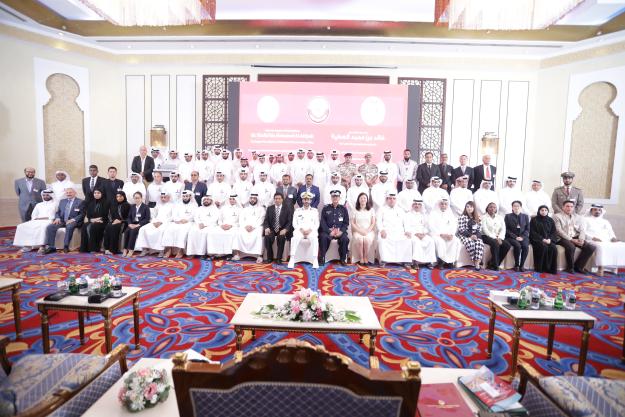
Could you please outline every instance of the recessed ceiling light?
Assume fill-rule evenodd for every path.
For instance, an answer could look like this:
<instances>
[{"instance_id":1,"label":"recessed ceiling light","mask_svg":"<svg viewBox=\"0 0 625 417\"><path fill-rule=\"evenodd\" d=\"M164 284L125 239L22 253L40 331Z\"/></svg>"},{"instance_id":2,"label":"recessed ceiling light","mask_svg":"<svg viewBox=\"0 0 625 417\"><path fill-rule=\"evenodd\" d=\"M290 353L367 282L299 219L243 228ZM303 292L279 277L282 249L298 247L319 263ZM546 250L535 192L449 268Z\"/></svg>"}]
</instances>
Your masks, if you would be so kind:
<instances>
[{"instance_id":1,"label":"recessed ceiling light","mask_svg":"<svg viewBox=\"0 0 625 417\"><path fill-rule=\"evenodd\" d=\"M128 44L130 45L127 45L127 48L130 49L132 48L132 45Z\"/></svg>"},{"instance_id":2,"label":"recessed ceiling light","mask_svg":"<svg viewBox=\"0 0 625 417\"><path fill-rule=\"evenodd\" d=\"M261 48L260 47L260 45L256 44L255 47L257 49Z\"/></svg>"}]
</instances>

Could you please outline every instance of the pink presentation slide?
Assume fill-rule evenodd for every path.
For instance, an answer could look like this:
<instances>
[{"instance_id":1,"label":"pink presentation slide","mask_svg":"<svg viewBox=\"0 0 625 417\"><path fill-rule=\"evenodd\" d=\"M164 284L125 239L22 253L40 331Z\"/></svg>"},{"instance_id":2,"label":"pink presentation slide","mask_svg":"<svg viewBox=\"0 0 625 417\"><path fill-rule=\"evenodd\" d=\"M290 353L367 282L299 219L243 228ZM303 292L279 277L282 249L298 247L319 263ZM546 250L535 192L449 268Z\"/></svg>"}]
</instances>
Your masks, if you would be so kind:
<instances>
[{"instance_id":1,"label":"pink presentation slide","mask_svg":"<svg viewBox=\"0 0 625 417\"><path fill-rule=\"evenodd\" d=\"M239 147L246 153L253 150L271 153L295 151L300 148L325 152L327 160L330 150L337 149L341 155L348 151L352 152L354 163L363 160L365 152L372 152L375 163L381 159L384 150L389 149L393 152L393 159L398 161L406 144L408 86L401 85L341 83L293 82L244 82L240 84Z\"/></svg>"}]
</instances>

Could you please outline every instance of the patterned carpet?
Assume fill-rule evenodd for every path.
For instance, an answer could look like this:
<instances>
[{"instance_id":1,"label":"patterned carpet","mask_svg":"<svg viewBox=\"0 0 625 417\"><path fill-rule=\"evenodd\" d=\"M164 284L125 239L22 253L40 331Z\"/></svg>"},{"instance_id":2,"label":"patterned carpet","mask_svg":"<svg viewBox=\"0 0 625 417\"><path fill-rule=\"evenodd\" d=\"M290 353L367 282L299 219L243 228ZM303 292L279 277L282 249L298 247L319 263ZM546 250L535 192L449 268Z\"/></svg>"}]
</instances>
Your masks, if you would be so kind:
<instances>
[{"instance_id":1,"label":"patterned carpet","mask_svg":"<svg viewBox=\"0 0 625 417\"><path fill-rule=\"evenodd\" d=\"M525 282L551 289L576 287L579 308L598 318L591 335L586 374L625 378L625 365L620 361L624 322L625 274L600 277L562 274L556 277L529 272L478 272L467 270L421 270L417 276L399 268L390 268L329 265L317 271L303 265L289 271L285 266L273 267L245 262L213 262L194 260L164 260L152 257L126 259L121 257L72 253L43 256L32 253L21 256L11 244L14 229L0 230L0 274L24 279L21 295L23 339L9 344L10 356L15 359L27 353L42 352L40 323L34 300L56 290L57 281L67 278L69 273L97 275L107 272L121 276L125 285L141 286L141 351L131 351L131 357L168 357L174 352L193 348L218 360L230 358L234 352L235 333L228 323L247 292L288 293L303 287L319 289L323 294L369 296L385 331L378 336L376 347L382 368L397 368L405 357L417 360L424 366L457 367L478 367L484 363L501 376L510 374L511 322L498 319L492 359L485 358L489 314L486 299L489 289L515 288ZM519 358L532 364L544 374L558 374L576 372L581 331L574 327L557 327L553 361L546 361L547 327L528 324L523 330ZM76 314L58 313L51 318L51 343L53 351L101 353L105 350L102 319L93 315L86 321L86 344L80 346ZM259 333L256 342L251 342L249 333L244 340L246 349L265 343L271 343L290 336L323 344L331 350L344 353L363 365L368 366L368 352L355 336L271 333ZM125 342L133 346L132 309L128 306L118 310L114 316L113 343ZM15 339L10 293L0 293L0 333Z\"/></svg>"}]
</instances>

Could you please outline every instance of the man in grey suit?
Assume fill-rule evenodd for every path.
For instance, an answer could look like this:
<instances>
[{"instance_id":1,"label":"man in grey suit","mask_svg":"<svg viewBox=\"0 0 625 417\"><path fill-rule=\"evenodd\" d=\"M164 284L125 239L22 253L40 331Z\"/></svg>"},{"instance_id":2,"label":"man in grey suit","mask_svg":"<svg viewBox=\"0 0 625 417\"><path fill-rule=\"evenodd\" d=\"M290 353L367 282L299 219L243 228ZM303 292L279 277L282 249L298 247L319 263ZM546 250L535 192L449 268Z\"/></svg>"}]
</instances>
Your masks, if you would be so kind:
<instances>
[{"instance_id":1,"label":"man in grey suit","mask_svg":"<svg viewBox=\"0 0 625 417\"><path fill-rule=\"evenodd\" d=\"M24 169L25 178L16 179L14 183L15 192L19 199L18 203L18 207L22 223L30 220L30 213L36 204L42 201L41 193L46 187L45 181L35 177L35 168L28 167Z\"/></svg>"},{"instance_id":2,"label":"man in grey suit","mask_svg":"<svg viewBox=\"0 0 625 417\"><path fill-rule=\"evenodd\" d=\"M572 172L565 172L561 174L563 185L554 189L552 196L552 206L555 214L562 212L563 204L568 201L574 202L574 210L576 214L583 214L584 200L582 190L572 185L575 174Z\"/></svg>"},{"instance_id":3,"label":"man in grey suit","mask_svg":"<svg viewBox=\"0 0 625 417\"><path fill-rule=\"evenodd\" d=\"M69 252L69 246L75 229L81 227L85 216L85 212L84 201L76 197L76 190L72 187L66 189L66 198L61 200L58 207L54 221L46 228L46 243L47 247L44 253L48 254L56 252L55 241L57 232L59 228L65 228L64 247L63 249L65 253Z\"/></svg>"},{"instance_id":4,"label":"man in grey suit","mask_svg":"<svg viewBox=\"0 0 625 417\"><path fill-rule=\"evenodd\" d=\"M289 174L284 174L282 177L282 183L276 186L276 191L282 194L284 199L284 203L288 205L293 211L294 209L295 203L297 199L298 195L297 189L291 185L291 178Z\"/></svg>"}]
</instances>

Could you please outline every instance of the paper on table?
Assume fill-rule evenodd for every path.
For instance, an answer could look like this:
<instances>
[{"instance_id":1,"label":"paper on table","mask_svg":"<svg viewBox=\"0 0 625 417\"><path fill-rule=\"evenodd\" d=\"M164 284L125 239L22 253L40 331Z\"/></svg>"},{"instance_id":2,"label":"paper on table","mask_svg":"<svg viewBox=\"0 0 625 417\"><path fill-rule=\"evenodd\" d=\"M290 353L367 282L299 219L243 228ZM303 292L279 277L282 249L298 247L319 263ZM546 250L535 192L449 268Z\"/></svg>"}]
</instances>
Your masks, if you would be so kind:
<instances>
[{"instance_id":1,"label":"paper on table","mask_svg":"<svg viewBox=\"0 0 625 417\"><path fill-rule=\"evenodd\" d=\"M208 363L214 364L218 364L221 362L217 361L213 361L196 351L192 349L188 349L183 353L187 354L187 360L207 362Z\"/></svg>"},{"instance_id":2,"label":"paper on table","mask_svg":"<svg viewBox=\"0 0 625 417\"><path fill-rule=\"evenodd\" d=\"M503 290L504 291L498 290L491 290L489 293L489 298L494 301L499 302L507 302L509 296L513 296L514 295L518 296L520 294L519 293L515 291Z\"/></svg>"}]
</instances>

